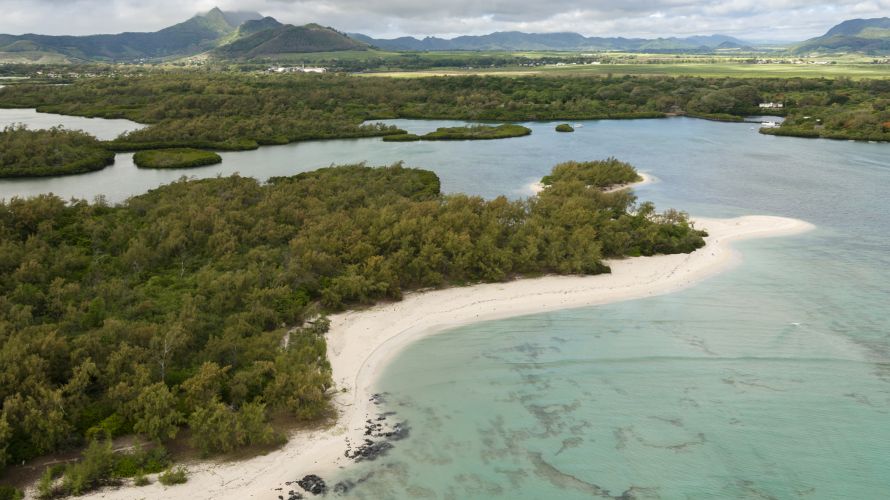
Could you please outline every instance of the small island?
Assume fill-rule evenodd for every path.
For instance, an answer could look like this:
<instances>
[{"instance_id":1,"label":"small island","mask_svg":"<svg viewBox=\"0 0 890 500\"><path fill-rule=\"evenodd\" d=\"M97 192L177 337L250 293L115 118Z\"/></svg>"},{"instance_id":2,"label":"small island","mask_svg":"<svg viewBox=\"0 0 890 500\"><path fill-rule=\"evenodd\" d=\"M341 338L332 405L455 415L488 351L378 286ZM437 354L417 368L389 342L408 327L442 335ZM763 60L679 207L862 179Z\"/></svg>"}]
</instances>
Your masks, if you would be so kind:
<instances>
[{"instance_id":1,"label":"small island","mask_svg":"<svg viewBox=\"0 0 890 500\"><path fill-rule=\"evenodd\" d=\"M405 133L400 134L390 135L382 137L383 142L412 142L421 140L421 137L415 134Z\"/></svg>"},{"instance_id":2,"label":"small island","mask_svg":"<svg viewBox=\"0 0 890 500\"><path fill-rule=\"evenodd\" d=\"M574 132L574 128L570 125L568 123L564 123L556 126L555 129L558 132L563 132L565 133L570 132Z\"/></svg>"},{"instance_id":3,"label":"small island","mask_svg":"<svg viewBox=\"0 0 890 500\"><path fill-rule=\"evenodd\" d=\"M167 149L140 151L135 153L133 157L134 163L141 168L156 168L160 169L169 168L189 168L217 164L222 162L220 155L214 152L189 148L176 148L172 149Z\"/></svg>"},{"instance_id":4,"label":"small island","mask_svg":"<svg viewBox=\"0 0 890 500\"><path fill-rule=\"evenodd\" d=\"M114 163L114 153L106 150L98 139L82 131L69 130L59 127L43 130L31 130L21 125L14 125L0 130L0 178L53 176L83 173L102 169Z\"/></svg>"},{"instance_id":5,"label":"small island","mask_svg":"<svg viewBox=\"0 0 890 500\"><path fill-rule=\"evenodd\" d=\"M485 140L518 137L523 136L530 135L532 131L528 128L520 125L510 124L505 124L497 126L476 125L464 127L445 127L439 128L435 131L422 136L422 140Z\"/></svg>"},{"instance_id":6,"label":"small island","mask_svg":"<svg viewBox=\"0 0 890 500\"><path fill-rule=\"evenodd\" d=\"M552 169L551 174L542 178L541 183L545 186L550 186L556 183L576 181L582 182L585 186L600 189L612 188L616 186L626 185L642 181L643 179L634 167L627 163L611 157L605 160L585 162L576 162L572 161L559 164Z\"/></svg>"},{"instance_id":7,"label":"small island","mask_svg":"<svg viewBox=\"0 0 890 500\"><path fill-rule=\"evenodd\" d=\"M476 125L460 127L441 127L434 131L421 136L414 134L406 133L383 136L383 142L408 142L426 140L488 140L526 136L531 134L531 129L520 125L510 124L504 124L499 126L481 125Z\"/></svg>"}]
</instances>

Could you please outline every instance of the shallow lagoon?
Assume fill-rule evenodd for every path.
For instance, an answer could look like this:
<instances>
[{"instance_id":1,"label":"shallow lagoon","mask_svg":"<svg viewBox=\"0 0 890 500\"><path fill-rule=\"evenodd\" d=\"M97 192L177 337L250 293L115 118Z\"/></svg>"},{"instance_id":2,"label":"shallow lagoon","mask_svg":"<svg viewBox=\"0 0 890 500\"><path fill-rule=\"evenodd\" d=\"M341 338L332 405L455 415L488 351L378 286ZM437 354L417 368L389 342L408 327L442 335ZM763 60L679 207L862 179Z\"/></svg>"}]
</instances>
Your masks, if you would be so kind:
<instances>
[{"instance_id":1,"label":"shallow lagoon","mask_svg":"<svg viewBox=\"0 0 890 500\"><path fill-rule=\"evenodd\" d=\"M225 154L223 165L175 172L137 171L127 155L119 155L116 165L103 171L65 178L0 182L0 197L48 192L88 198L103 192L114 202L185 175L207 177L235 172L264 179L329 165L365 161L374 166L399 161L438 172L445 191L512 197L528 195L528 186L558 162L616 156L657 177L657 182L637 189L640 198L705 216L729 216L754 213L793 216L815 223L820 229L805 236L743 243L743 264L684 292L642 300L473 325L430 337L413 345L391 365L378 387L389 394L385 408L411 424L412 433L385 458L344 471L339 479L366 480L351 494L367 498L582 498L631 495L643 498L886 498L890 484L890 328L890 200L890 145L760 136L750 125L679 119L587 122L573 134L556 134L553 123L531 123L533 136L498 141L386 143L376 139L312 142ZM416 133L455 122L391 121Z\"/></svg>"},{"instance_id":2,"label":"shallow lagoon","mask_svg":"<svg viewBox=\"0 0 890 500\"><path fill-rule=\"evenodd\" d=\"M739 245L745 261L733 270L680 293L642 300L472 325L422 340L406 350L389 368L378 387L390 395L387 407L411 425L413 434L385 458L342 473L340 479L365 480L352 494L364 498L583 498L627 495L632 498L886 498L890 487L890 331L890 205L885 194L890 187L890 145L779 138L748 134L748 126L684 120L586 123L583 131L597 130L597 149L633 162L660 180L637 190L640 197L712 217L762 213L799 217L820 227L806 236L749 242ZM571 138L587 150L583 134Z\"/></svg>"}]
</instances>

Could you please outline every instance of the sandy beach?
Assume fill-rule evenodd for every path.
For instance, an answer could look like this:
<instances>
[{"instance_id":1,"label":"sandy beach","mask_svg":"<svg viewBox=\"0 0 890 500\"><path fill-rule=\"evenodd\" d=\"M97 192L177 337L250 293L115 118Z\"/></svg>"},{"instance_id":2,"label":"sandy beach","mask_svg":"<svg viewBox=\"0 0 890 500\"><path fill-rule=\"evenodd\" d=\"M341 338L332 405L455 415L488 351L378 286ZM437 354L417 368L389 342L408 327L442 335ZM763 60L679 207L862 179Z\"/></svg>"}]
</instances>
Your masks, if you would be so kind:
<instances>
[{"instance_id":1,"label":"sandy beach","mask_svg":"<svg viewBox=\"0 0 890 500\"><path fill-rule=\"evenodd\" d=\"M142 488L128 487L98 492L86 497L122 499L161 498L178 500L217 499L276 499L291 489L302 492L298 486L284 484L312 473L327 479L339 468L352 462L343 455L348 443L362 442L366 419L375 415L374 405L369 401L381 372L404 347L419 338L469 323L570 308L584 307L669 293L686 288L732 266L740 260L740 255L731 248L732 241L798 234L812 229L813 225L794 219L766 216L746 216L732 219L695 219L696 227L705 229L710 233L705 247L691 254L632 258L607 262L612 267L612 274L592 276L553 276L409 294L401 302L379 305L366 310L349 312L331 317L332 326L328 336L328 353L338 391L335 402L339 417L335 425L326 429L296 433L284 447L266 455L239 462L205 462L186 464L190 472L187 484L165 488L156 482Z\"/></svg>"}]
</instances>

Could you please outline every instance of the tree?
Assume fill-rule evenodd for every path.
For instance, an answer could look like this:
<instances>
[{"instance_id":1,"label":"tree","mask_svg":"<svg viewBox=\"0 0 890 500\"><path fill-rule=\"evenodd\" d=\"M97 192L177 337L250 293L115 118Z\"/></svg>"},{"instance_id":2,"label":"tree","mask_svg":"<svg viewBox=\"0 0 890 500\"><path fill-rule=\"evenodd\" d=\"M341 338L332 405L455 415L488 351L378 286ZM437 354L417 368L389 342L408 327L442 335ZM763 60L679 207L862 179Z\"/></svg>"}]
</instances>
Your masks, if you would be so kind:
<instances>
[{"instance_id":1,"label":"tree","mask_svg":"<svg viewBox=\"0 0 890 500\"><path fill-rule=\"evenodd\" d=\"M242 431L245 444L263 445L270 444L278 438L272 427L266 420L266 405L260 402L254 402L243 405L238 412L238 420Z\"/></svg>"},{"instance_id":2,"label":"tree","mask_svg":"<svg viewBox=\"0 0 890 500\"><path fill-rule=\"evenodd\" d=\"M8 452L9 442L12 436L12 429L7 421L5 413L0 413L0 471L6 464L10 457Z\"/></svg>"},{"instance_id":3,"label":"tree","mask_svg":"<svg viewBox=\"0 0 890 500\"><path fill-rule=\"evenodd\" d=\"M179 425L183 420L183 416L176 408L176 398L166 385L160 382L149 386L142 390L138 397L130 403L129 410L134 422L134 430L154 440L173 439L178 433Z\"/></svg>"},{"instance_id":4,"label":"tree","mask_svg":"<svg viewBox=\"0 0 890 500\"><path fill-rule=\"evenodd\" d=\"M204 406L218 398L226 381L226 375L230 367L219 368L219 365L213 362L205 362L199 369L197 373L182 384L186 406L193 411L200 406Z\"/></svg>"},{"instance_id":5,"label":"tree","mask_svg":"<svg viewBox=\"0 0 890 500\"><path fill-rule=\"evenodd\" d=\"M244 443L244 434L237 415L231 408L216 399L205 406L199 408L193 412L189 419L189 424L192 434L192 444L205 454L229 452Z\"/></svg>"},{"instance_id":6,"label":"tree","mask_svg":"<svg viewBox=\"0 0 890 500\"><path fill-rule=\"evenodd\" d=\"M152 338L151 343L151 349L154 355L160 371L160 377L162 381L166 379L168 364L177 351L184 346L186 340L184 331L178 323L165 328L162 333Z\"/></svg>"}]
</instances>

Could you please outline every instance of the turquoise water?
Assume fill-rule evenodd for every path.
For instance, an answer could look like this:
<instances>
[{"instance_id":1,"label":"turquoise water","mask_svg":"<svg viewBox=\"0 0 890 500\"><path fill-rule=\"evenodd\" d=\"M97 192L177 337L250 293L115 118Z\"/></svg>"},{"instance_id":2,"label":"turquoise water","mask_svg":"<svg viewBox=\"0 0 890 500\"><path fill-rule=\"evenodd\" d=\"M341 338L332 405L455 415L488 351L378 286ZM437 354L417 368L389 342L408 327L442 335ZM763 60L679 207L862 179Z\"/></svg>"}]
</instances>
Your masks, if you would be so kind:
<instances>
[{"instance_id":1,"label":"turquoise water","mask_svg":"<svg viewBox=\"0 0 890 500\"><path fill-rule=\"evenodd\" d=\"M609 498L749 498L890 499L890 218L888 145L772 138L749 134L746 126L683 120L660 122L602 122L584 125L595 145L579 134L570 140L582 149L627 159L660 179L658 183L638 189L639 197L711 217L761 213L799 217L819 225L818 230L805 236L741 243L744 261L741 266L686 291L661 297L473 325L424 339L408 348L385 372L378 389L388 394L385 409L410 424L412 433L385 458L344 471L338 479L364 480L350 495L359 498ZM512 156L500 163L510 169Z\"/></svg>"},{"instance_id":2,"label":"turquoise water","mask_svg":"<svg viewBox=\"0 0 890 500\"><path fill-rule=\"evenodd\" d=\"M63 178L0 182L0 198L44 192L90 198L102 192L115 202L184 175L207 177L236 172L262 179L334 164L366 161L374 166L399 161L438 172L446 191L519 197L556 162L617 156L659 179L636 190L641 198L704 216L730 216L755 213L798 217L818 225L818 231L797 237L741 243L745 262L732 270L682 292L654 298L473 325L424 339L409 347L388 369L378 387L389 394L384 408L410 424L412 433L384 458L344 470L338 479L365 480L349 494L357 498L581 498L619 496L630 498L890 498L890 218L890 145L759 136L750 125L678 119L586 123L573 134L556 134L551 123L532 123L532 136L499 141L431 143L384 143L377 139L312 142L224 155L223 165L184 171L135 170L128 155L118 155L117 165L99 172ZM413 132L453 123L393 121Z\"/></svg>"}]
</instances>

